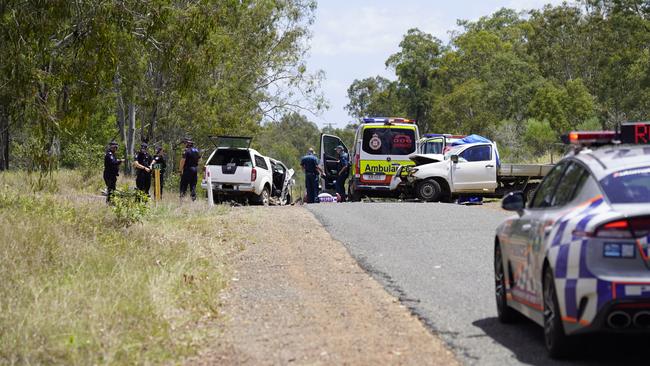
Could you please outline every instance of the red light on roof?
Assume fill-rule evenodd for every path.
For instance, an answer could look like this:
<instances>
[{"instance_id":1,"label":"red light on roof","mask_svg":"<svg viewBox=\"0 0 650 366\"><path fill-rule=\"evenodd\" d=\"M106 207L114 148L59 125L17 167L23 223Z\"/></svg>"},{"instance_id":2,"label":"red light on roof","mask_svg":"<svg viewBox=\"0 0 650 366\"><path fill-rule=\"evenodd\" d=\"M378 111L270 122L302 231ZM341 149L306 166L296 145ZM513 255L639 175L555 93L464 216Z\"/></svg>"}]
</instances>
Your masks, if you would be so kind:
<instances>
[{"instance_id":1,"label":"red light on roof","mask_svg":"<svg viewBox=\"0 0 650 366\"><path fill-rule=\"evenodd\" d=\"M580 145L603 144L611 143L616 137L616 131L595 131L579 132L573 131L568 134L568 142L572 144Z\"/></svg>"}]
</instances>

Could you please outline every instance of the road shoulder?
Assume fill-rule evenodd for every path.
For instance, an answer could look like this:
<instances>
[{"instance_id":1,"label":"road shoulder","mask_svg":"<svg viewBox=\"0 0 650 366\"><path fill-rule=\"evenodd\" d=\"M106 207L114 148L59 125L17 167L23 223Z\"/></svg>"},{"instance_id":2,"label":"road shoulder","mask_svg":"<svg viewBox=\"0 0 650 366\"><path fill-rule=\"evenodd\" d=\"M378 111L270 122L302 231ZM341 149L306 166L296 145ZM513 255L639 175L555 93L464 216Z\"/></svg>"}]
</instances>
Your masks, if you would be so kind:
<instances>
[{"instance_id":1,"label":"road shoulder","mask_svg":"<svg viewBox=\"0 0 650 366\"><path fill-rule=\"evenodd\" d=\"M440 339L432 334L402 305L365 272L349 254L343 245L332 238L310 212L300 207L276 207L272 208L240 208L232 212L242 224L241 232L250 232L251 244L233 259L233 277L228 288L221 296L223 317L221 335L216 342L187 363L194 365L217 364L379 364L424 364L451 365L459 364Z\"/></svg>"}]
</instances>

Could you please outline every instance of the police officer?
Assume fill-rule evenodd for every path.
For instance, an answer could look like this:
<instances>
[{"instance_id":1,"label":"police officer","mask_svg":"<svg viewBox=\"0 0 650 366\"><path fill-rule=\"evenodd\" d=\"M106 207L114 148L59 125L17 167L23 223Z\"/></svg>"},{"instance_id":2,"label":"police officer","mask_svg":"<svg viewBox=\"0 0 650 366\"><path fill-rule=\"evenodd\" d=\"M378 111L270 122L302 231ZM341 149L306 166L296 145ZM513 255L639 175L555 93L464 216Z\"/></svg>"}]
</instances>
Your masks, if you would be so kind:
<instances>
[{"instance_id":1,"label":"police officer","mask_svg":"<svg viewBox=\"0 0 650 366\"><path fill-rule=\"evenodd\" d=\"M134 162L134 166L137 170L136 175L136 185L137 189L148 195L150 190L151 182L151 164L153 159L148 150L148 144L143 142Z\"/></svg>"},{"instance_id":2,"label":"police officer","mask_svg":"<svg viewBox=\"0 0 650 366\"><path fill-rule=\"evenodd\" d=\"M307 197L307 203L317 203L319 181L319 177L322 173L320 168L318 165L318 160L314 153L314 149L309 147L307 155L302 158L300 163L302 168L305 173L305 181Z\"/></svg>"},{"instance_id":3,"label":"police officer","mask_svg":"<svg viewBox=\"0 0 650 366\"><path fill-rule=\"evenodd\" d=\"M156 152L153 158L150 168L153 170L154 165L159 165L160 173L160 193L162 198L163 189L164 185L164 178L166 171L166 159L163 148L164 147L160 146L156 148Z\"/></svg>"},{"instance_id":4,"label":"police officer","mask_svg":"<svg viewBox=\"0 0 650 366\"><path fill-rule=\"evenodd\" d=\"M335 148L338 158L336 183L335 184L336 192L340 197L340 202L345 202L347 198L345 188L345 182L348 177L350 161L349 163L349 154L344 150L343 146L340 145Z\"/></svg>"},{"instance_id":5,"label":"police officer","mask_svg":"<svg viewBox=\"0 0 650 366\"><path fill-rule=\"evenodd\" d=\"M183 198L186 194L189 185L192 201L196 200L197 171L200 157L200 152L194 145L193 141L187 139L186 144L186 148L183 154L184 163L182 173L180 185L180 197Z\"/></svg>"},{"instance_id":6,"label":"police officer","mask_svg":"<svg viewBox=\"0 0 650 366\"><path fill-rule=\"evenodd\" d=\"M115 155L118 145L114 140L109 143L109 147L105 155L104 160L104 167L103 176L105 183L107 187L107 195L106 202L110 203L111 198L116 188L117 177L119 176L119 167L123 160L121 159L117 159Z\"/></svg>"}]
</instances>

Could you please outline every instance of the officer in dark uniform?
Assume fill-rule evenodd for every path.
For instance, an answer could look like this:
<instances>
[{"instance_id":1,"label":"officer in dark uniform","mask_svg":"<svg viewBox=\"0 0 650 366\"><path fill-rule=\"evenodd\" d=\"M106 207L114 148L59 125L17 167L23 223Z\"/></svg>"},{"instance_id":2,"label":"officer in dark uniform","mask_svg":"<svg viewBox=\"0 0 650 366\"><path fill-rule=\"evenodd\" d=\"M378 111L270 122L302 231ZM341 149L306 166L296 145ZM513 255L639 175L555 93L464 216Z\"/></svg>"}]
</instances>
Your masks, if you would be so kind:
<instances>
[{"instance_id":1,"label":"officer in dark uniform","mask_svg":"<svg viewBox=\"0 0 650 366\"><path fill-rule=\"evenodd\" d=\"M347 198L345 188L345 182L348 177L349 173L349 165L350 165L348 153L344 150L343 146L340 145L335 148L338 156L337 173L335 188L337 193L340 197L341 202L345 202Z\"/></svg>"},{"instance_id":2,"label":"officer in dark uniform","mask_svg":"<svg viewBox=\"0 0 650 366\"><path fill-rule=\"evenodd\" d=\"M119 176L119 167L123 160L121 159L117 159L115 155L118 145L114 140L109 143L109 147L105 155L104 160L104 167L103 176L105 183L107 187L107 195L106 202L110 203L111 198L116 188L117 177Z\"/></svg>"},{"instance_id":3,"label":"officer in dark uniform","mask_svg":"<svg viewBox=\"0 0 650 366\"><path fill-rule=\"evenodd\" d=\"M163 147L159 146L156 150L156 154L153 156L153 160L151 165L151 169L153 169L154 165L158 165L160 170L160 187L161 199L163 191L164 183L164 179L166 171L166 159Z\"/></svg>"},{"instance_id":4,"label":"officer in dark uniform","mask_svg":"<svg viewBox=\"0 0 650 366\"><path fill-rule=\"evenodd\" d=\"M148 143L142 143L140 151L136 156L136 158L134 162L134 166L137 170L136 175L136 185L137 189L149 195L150 188L151 184L151 165L153 158L148 152Z\"/></svg>"},{"instance_id":5,"label":"officer in dark uniform","mask_svg":"<svg viewBox=\"0 0 650 366\"><path fill-rule=\"evenodd\" d=\"M309 147L308 153L302 158L300 163L302 168L305 173L305 181L307 197L307 203L314 203L318 202L318 197L319 177L321 173L321 169L318 165L318 160L314 153L314 149Z\"/></svg>"},{"instance_id":6,"label":"officer in dark uniform","mask_svg":"<svg viewBox=\"0 0 650 366\"><path fill-rule=\"evenodd\" d=\"M196 190L198 167L200 156L200 152L194 145L193 141L187 139L186 144L186 148L183 154L184 163L182 173L180 185L180 197L183 198L186 194L189 185L192 201L196 201Z\"/></svg>"}]
</instances>

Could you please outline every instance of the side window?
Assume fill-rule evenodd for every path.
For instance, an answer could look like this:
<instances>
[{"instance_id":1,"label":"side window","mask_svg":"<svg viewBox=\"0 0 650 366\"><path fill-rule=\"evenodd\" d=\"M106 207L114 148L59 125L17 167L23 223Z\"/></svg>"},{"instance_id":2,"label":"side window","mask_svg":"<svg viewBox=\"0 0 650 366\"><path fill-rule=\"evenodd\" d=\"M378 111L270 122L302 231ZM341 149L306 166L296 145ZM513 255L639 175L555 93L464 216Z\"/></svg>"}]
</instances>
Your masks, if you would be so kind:
<instances>
[{"instance_id":1,"label":"side window","mask_svg":"<svg viewBox=\"0 0 650 366\"><path fill-rule=\"evenodd\" d=\"M467 149L461 153L459 157L463 159L468 162L483 161L491 161L491 153L492 149L490 145L480 145Z\"/></svg>"},{"instance_id":2,"label":"side window","mask_svg":"<svg viewBox=\"0 0 650 366\"><path fill-rule=\"evenodd\" d=\"M577 163L573 162L566 169L558 185L552 204L554 206L562 206L573 200L581 189L589 175L588 171Z\"/></svg>"},{"instance_id":3,"label":"side window","mask_svg":"<svg viewBox=\"0 0 650 366\"><path fill-rule=\"evenodd\" d=\"M566 162L562 162L555 166L546 176L536 191L535 196L529 207L532 208L541 208L550 207L553 202L553 196L558 183L566 166Z\"/></svg>"},{"instance_id":4,"label":"side window","mask_svg":"<svg viewBox=\"0 0 650 366\"><path fill-rule=\"evenodd\" d=\"M268 167L264 158L260 157L262 156L255 155L255 163L256 167L266 170L268 170Z\"/></svg>"}]
</instances>

